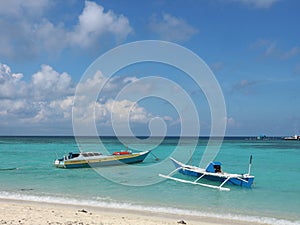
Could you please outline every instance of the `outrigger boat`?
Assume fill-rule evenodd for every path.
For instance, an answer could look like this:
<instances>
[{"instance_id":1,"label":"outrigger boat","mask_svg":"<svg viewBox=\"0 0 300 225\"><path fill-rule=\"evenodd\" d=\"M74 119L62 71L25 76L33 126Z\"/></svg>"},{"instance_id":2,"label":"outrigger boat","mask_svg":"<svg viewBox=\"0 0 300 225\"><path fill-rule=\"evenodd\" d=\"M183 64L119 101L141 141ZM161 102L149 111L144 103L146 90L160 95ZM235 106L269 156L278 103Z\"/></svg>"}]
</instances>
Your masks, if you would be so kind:
<instances>
[{"instance_id":1,"label":"outrigger boat","mask_svg":"<svg viewBox=\"0 0 300 225\"><path fill-rule=\"evenodd\" d=\"M254 179L254 175L250 175L250 173L252 162L252 154L250 157L250 162L248 172L247 174L239 174L227 173L222 171L220 162L213 162L209 163L206 169L194 166L184 164L172 158L170 158L174 164L176 169L167 175L159 174L159 176L179 182L192 184L210 188L218 189L224 191L230 191L231 188L223 187L226 183L246 187L252 187ZM177 172L198 178L192 181L190 180L181 179L172 176ZM209 180L218 181L222 183L219 186L198 182L203 178Z\"/></svg>"},{"instance_id":2,"label":"outrigger boat","mask_svg":"<svg viewBox=\"0 0 300 225\"><path fill-rule=\"evenodd\" d=\"M102 155L101 153L97 152L86 152L74 153L70 152L69 154L64 156L63 158L57 159L55 160L54 165L59 168L76 168L93 167L108 166L125 164L129 164L138 163L144 161L144 160L151 151L146 151L135 153L125 150L127 151L123 151L115 152L111 155Z\"/></svg>"}]
</instances>

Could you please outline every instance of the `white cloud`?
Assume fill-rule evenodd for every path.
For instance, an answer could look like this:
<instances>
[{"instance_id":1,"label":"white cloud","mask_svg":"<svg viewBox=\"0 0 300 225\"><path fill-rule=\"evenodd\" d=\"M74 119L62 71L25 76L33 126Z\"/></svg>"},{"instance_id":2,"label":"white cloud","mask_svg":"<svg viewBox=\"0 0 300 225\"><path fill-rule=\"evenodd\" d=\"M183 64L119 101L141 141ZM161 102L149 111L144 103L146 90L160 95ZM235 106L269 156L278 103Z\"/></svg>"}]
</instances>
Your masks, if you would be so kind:
<instances>
[{"instance_id":1,"label":"white cloud","mask_svg":"<svg viewBox=\"0 0 300 225\"><path fill-rule=\"evenodd\" d=\"M122 40L126 38L132 31L132 29L129 24L129 20L125 16L121 15L116 15L113 11L109 10L106 14L103 7L93 2L85 1L85 7L82 13L79 17L78 23L73 32L69 32L69 36L71 43L78 45L82 47L89 47L93 44L103 35L108 34L112 34L118 40Z\"/></svg>"},{"instance_id":2,"label":"white cloud","mask_svg":"<svg viewBox=\"0 0 300 225\"><path fill-rule=\"evenodd\" d=\"M68 32L67 30L62 23L58 24L54 24L52 23L48 20L44 18L43 18L32 26L27 27L28 32L32 32L33 35L32 40L33 44L36 45L34 54L37 55L43 51L44 51L57 54L58 53L65 48L69 47L69 41L67 40Z\"/></svg>"},{"instance_id":3,"label":"white cloud","mask_svg":"<svg viewBox=\"0 0 300 225\"><path fill-rule=\"evenodd\" d=\"M210 65L210 67L212 70L216 72L221 71L224 67L224 62L218 61L220 62L215 62Z\"/></svg>"},{"instance_id":4,"label":"white cloud","mask_svg":"<svg viewBox=\"0 0 300 225\"><path fill-rule=\"evenodd\" d=\"M281 0L232 0L230 1L238 2L247 6L253 7L255 8L264 9L269 8L276 3L280 1Z\"/></svg>"},{"instance_id":5,"label":"white cloud","mask_svg":"<svg viewBox=\"0 0 300 225\"><path fill-rule=\"evenodd\" d=\"M299 54L300 50L300 48L297 46L292 47L290 50L288 50L282 53L281 58L284 59L288 59L293 57Z\"/></svg>"},{"instance_id":6,"label":"white cloud","mask_svg":"<svg viewBox=\"0 0 300 225\"><path fill-rule=\"evenodd\" d=\"M101 41L107 37L118 42L123 41L132 31L128 18L122 15L118 15L111 11L105 12L103 7L94 2L85 1L85 6L81 14L77 18L77 25L67 27L64 21L56 22L51 18L46 17L46 9L50 9L53 3L46 0L39 1L31 0L28 1L14 0L12 1L5 1L4 5L2 4L0 8L0 25L2 29L0 31L0 56L8 57L16 59L26 59L29 57L35 57L46 51L48 53L58 53L66 48L70 48L77 47L90 50L101 47Z\"/></svg>"},{"instance_id":7,"label":"white cloud","mask_svg":"<svg viewBox=\"0 0 300 225\"><path fill-rule=\"evenodd\" d=\"M232 92L239 92L243 94L247 94L246 95L250 93L251 92L251 88L259 83L259 81L249 80L244 79L242 80L241 80L234 85L233 84Z\"/></svg>"},{"instance_id":8,"label":"white cloud","mask_svg":"<svg viewBox=\"0 0 300 225\"><path fill-rule=\"evenodd\" d=\"M94 115L97 123L104 125L113 118L114 121L120 123L124 122L126 123L130 120L131 122L140 123L147 123L149 119L153 117L145 108L141 107L135 102L125 99L119 100L115 100L115 98L118 93L124 86L137 80L137 77L113 77L109 80L103 75L101 71L96 71L94 75L84 81L81 81L77 87L75 104L76 102L74 117L81 123L85 123L94 120ZM94 99L96 95L99 99Z\"/></svg>"},{"instance_id":9,"label":"white cloud","mask_svg":"<svg viewBox=\"0 0 300 225\"><path fill-rule=\"evenodd\" d=\"M271 57L283 60L287 60L294 57L300 53L300 49L298 46L294 46L287 50L286 49L282 49L281 46L279 46L277 42L273 40L260 39L258 40L252 44L251 43L250 49L252 49L261 50L263 54L264 57Z\"/></svg>"},{"instance_id":10,"label":"white cloud","mask_svg":"<svg viewBox=\"0 0 300 225\"><path fill-rule=\"evenodd\" d=\"M169 14L163 14L162 20L157 18L158 17L154 17L150 23L150 28L151 30L159 35L161 39L169 41L185 41L189 40L192 36L199 32L198 31L198 30L187 23L187 22L180 18L177 18Z\"/></svg>"},{"instance_id":11,"label":"white cloud","mask_svg":"<svg viewBox=\"0 0 300 225\"><path fill-rule=\"evenodd\" d=\"M7 120L13 123L20 122L24 122L28 123L32 122L47 121L51 123L52 119L59 120L70 116L70 96L72 96L74 92L74 88L70 76L66 73L62 73L60 74L48 65L42 65L41 70L31 76L33 77L29 83L22 80L23 76L21 73L12 73L10 67L4 64L0 64L0 113L2 116L0 123Z\"/></svg>"},{"instance_id":12,"label":"white cloud","mask_svg":"<svg viewBox=\"0 0 300 225\"><path fill-rule=\"evenodd\" d=\"M73 104L73 96L68 96L61 100L55 100L50 102L49 107L53 109L58 113L56 114L62 115L64 119L68 119L72 117L71 112Z\"/></svg>"},{"instance_id":13,"label":"white cloud","mask_svg":"<svg viewBox=\"0 0 300 225\"><path fill-rule=\"evenodd\" d=\"M8 17L23 17L21 16L25 14L28 16L37 16L44 12L50 5L50 1L48 0L37 0L39 1L33 0L25 0L27 1L21 0L11 0L9 1L1 1L0 14L0 15L4 15Z\"/></svg>"},{"instance_id":14,"label":"white cloud","mask_svg":"<svg viewBox=\"0 0 300 225\"><path fill-rule=\"evenodd\" d=\"M296 74L300 74L300 62L299 62L295 65L294 70L295 75Z\"/></svg>"},{"instance_id":15,"label":"white cloud","mask_svg":"<svg viewBox=\"0 0 300 225\"><path fill-rule=\"evenodd\" d=\"M239 123L232 117L226 117L226 123L228 128L231 128L240 127L240 123Z\"/></svg>"},{"instance_id":16,"label":"white cloud","mask_svg":"<svg viewBox=\"0 0 300 225\"><path fill-rule=\"evenodd\" d=\"M151 117L154 117L149 113L147 113L147 112L144 108L139 106L137 103L126 100L116 101L112 100L108 100L105 106L113 116L113 119L117 122L129 121L143 123L147 123Z\"/></svg>"},{"instance_id":17,"label":"white cloud","mask_svg":"<svg viewBox=\"0 0 300 225\"><path fill-rule=\"evenodd\" d=\"M42 65L41 70L36 73L32 75L32 79L30 84L32 93L34 98L40 100L44 100L55 99L57 98L66 96L74 93L74 92L70 75L64 72L65 73L60 74L51 67L48 65Z\"/></svg>"},{"instance_id":18,"label":"white cloud","mask_svg":"<svg viewBox=\"0 0 300 225\"><path fill-rule=\"evenodd\" d=\"M50 9L52 4L51 1L45 0L38 1L32 0L25 1L19 0L12 0L10 1L2 1L0 9L0 27L1 25L0 34L1 38L0 39L0 56L2 56L17 59L23 58L22 59L34 56L41 51L45 50L45 44L48 43L48 39L52 39L54 33L53 33L45 39L40 40L39 35L39 28L42 27L45 20L43 16L49 8Z\"/></svg>"},{"instance_id":19,"label":"white cloud","mask_svg":"<svg viewBox=\"0 0 300 225\"><path fill-rule=\"evenodd\" d=\"M6 65L0 63L0 99L14 99L14 98L22 96L23 93L26 92L26 87L24 83L25 82L22 82L23 75L20 73L12 73L10 68Z\"/></svg>"}]
</instances>

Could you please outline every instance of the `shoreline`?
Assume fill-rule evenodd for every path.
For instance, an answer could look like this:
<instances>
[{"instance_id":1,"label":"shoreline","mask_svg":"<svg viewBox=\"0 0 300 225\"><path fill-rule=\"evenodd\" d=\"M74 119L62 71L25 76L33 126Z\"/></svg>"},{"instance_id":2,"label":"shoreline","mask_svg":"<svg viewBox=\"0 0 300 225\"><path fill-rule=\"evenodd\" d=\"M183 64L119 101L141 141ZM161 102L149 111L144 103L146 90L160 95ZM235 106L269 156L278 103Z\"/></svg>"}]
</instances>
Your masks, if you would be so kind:
<instances>
[{"instance_id":1,"label":"shoreline","mask_svg":"<svg viewBox=\"0 0 300 225\"><path fill-rule=\"evenodd\" d=\"M133 225L137 224L150 225L163 224L168 225L177 224L200 225L218 225L225 224L240 225L245 224L245 221L199 216L194 216L143 211L130 209L110 208L94 206L75 205L59 203L39 202L35 201L0 198L0 209L1 213L0 224L69 224L67 225L83 224L122 225ZM247 224L258 225L263 223L247 222Z\"/></svg>"}]
</instances>

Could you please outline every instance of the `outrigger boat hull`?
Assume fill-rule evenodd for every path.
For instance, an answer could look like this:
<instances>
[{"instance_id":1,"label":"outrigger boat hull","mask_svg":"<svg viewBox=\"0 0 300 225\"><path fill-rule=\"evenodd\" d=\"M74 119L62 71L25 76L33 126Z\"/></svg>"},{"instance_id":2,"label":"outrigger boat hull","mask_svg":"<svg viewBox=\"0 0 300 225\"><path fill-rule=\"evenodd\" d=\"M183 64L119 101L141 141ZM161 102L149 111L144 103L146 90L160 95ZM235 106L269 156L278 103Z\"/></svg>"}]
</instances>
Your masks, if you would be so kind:
<instances>
[{"instance_id":1,"label":"outrigger boat hull","mask_svg":"<svg viewBox=\"0 0 300 225\"><path fill-rule=\"evenodd\" d=\"M247 174L233 174L225 173L219 172L221 173L212 172L208 172L206 168L206 170L202 169L204 171L201 171L201 168L187 165L185 165L179 162L172 158L171 159L174 164L176 168L181 168L178 172L188 176L199 177L204 176L203 178L213 181L215 181L224 182L227 178L228 180L228 176L233 176L226 182L235 185L246 187L251 187L253 183L254 179L254 176L250 176ZM213 162L210 164L215 164L219 165L219 162ZM197 168L196 170L194 169Z\"/></svg>"},{"instance_id":2,"label":"outrigger boat hull","mask_svg":"<svg viewBox=\"0 0 300 225\"><path fill-rule=\"evenodd\" d=\"M229 191L230 189L222 186L226 183L250 188L253 184L254 176L250 175L250 166L248 174L239 174L225 173L221 171L221 162L212 162L208 165L206 169L194 166L184 164L172 158L170 158L177 169L166 175L159 174L159 176L169 179L185 183L195 184L207 187L216 189ZM177 178L171 176L176 172L193 177L197 177L197 179L193 181ZM202 178L208 180L222 182L219 186L212 185L198 182Z\"/></svg>"},{"instance_id":3,"label":"outrigger boat hull","mask_svg":"<svg viewBox=\"0 0 300 225\"><path fill-rule=\"evenodd\" d=\"M76 158L73 159L63 158L55 160L54 165L59 168L67 168L65 169L74 168L82 168L95 167L112 166L126 164L131 164L143 162L144 160L150 152L151 151L146 151L142 152L129 154L111 155L104 156L102 155L98 157L84 157L76 159Z\"/></svg>"}]
</instances>

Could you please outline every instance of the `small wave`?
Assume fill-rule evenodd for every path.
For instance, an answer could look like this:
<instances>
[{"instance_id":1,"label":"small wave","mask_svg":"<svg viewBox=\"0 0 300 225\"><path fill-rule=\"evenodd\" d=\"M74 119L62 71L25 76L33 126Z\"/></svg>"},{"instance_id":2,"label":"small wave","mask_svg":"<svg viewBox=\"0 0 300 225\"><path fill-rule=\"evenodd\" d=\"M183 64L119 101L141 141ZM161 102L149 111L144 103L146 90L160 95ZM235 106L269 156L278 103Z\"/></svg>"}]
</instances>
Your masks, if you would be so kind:
<instances>
[{"instance_id":1,"label":"small wave","mask_svg":"<svg viewBox=\"0 0 300 225\"><path fill-rule=\"evenodd\" d=\"M205 217L220 219L236 220L236 221L268 224L277 225L300 225L300 221L291 221L287 220L268 217L263 217L242 215L228 214L219 214L192 210L188 210L170 207L150 206L140 205L123 202L118 202L105 198L99 198L98 196L96 200L85 200L65 197L45 196L29 195L18 193L12 193L4 191L0 191L0 198L10 199L15 200L25 200L29 201L42 202L62 204L66 204L82 206L90 206L107 208L114 209L122 209L140 211L146 212L161 213L192 216Z\"/></svg>"}]
</instances>

